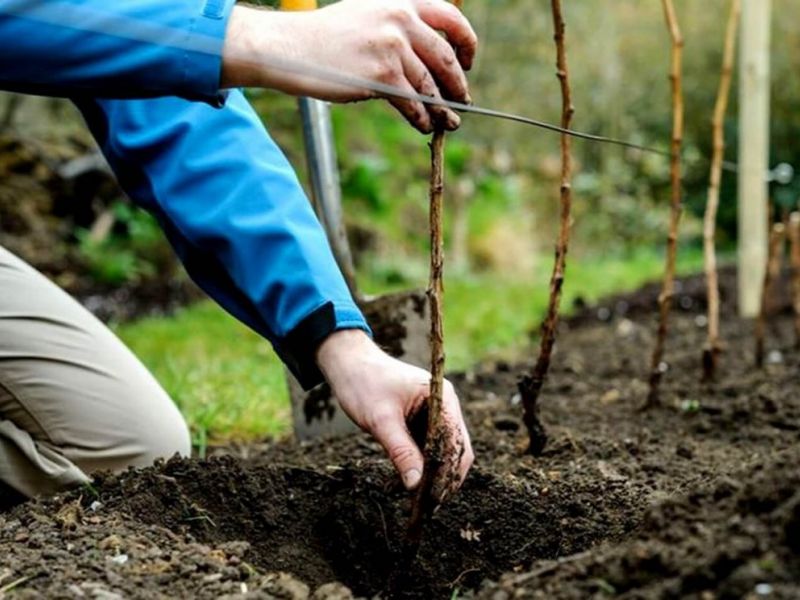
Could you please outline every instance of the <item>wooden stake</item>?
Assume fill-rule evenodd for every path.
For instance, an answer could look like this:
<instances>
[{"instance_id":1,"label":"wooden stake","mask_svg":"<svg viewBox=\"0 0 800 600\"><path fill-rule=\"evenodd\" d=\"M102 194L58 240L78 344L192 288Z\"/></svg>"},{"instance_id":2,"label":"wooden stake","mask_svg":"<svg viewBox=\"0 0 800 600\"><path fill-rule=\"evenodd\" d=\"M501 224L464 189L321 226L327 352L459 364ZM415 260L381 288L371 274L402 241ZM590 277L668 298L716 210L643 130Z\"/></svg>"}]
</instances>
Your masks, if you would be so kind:
<instances>
[{"instance_id":1,"label":"wooden stake","mask_svg":"<svg viewBox=\"0 0 800 600\"><path fill-rule=\"evenodd\" d=\"M550 294L547 314L542 327L542 335L539 357L531 374L523 377L519 383L519 389L524 411L524 420L529 436L529 452L537 456L541 454L547 442L547 435L539 416L539 396L548 373L558 325L560 304L570 237L572 194L571 182L573 170L570 135L561 135L561 144L560 224L555 254L555 262L550 283ZM575 110L572 101L566 46L565 25L560 0L551 0L557 58L557 76L560 82L562 95L562 113L561 126L565 129L570 129Z\"/></svg>"},{"instance_id":2,"label":"wooden stake","mask_svg":"<svg viewBox=\"0 0 800 600\"><path fill-rule=\"evenodd\" d=\"M672 188L671 213L667 246L666 266L662 289L659 299L659 323L656 343L651 361L650 390L646 406L659 405L659 386L665 371L663 357L668 330L669 318L674 296L674 284L679 224L682 212L681 163L681 155L684 127L684 106L682 81L683 49L684 42L672 0L662 0L664 11L672 42L671 65L670 77L672 85L673 113L673 128L671 148L671 182Z\"/></svg>"},{"instance_id":3,"label":"wooden stake","mask_svg":"<svg viewBox=\"0 0 800 600\"><path fill-rule=\"evenodd\" d=\"M771 300L775 281L780 277L782 262L783 247L786 237L786 230L783 223L775 223L770 231L768 259L763 282L760 310L756 323L755 342L755 360L757 368L763 367L765 351L765 342L767 322L771 311Z\"/></svg>"},{"instance_id":4,"label":"wooden stake","mask_svg":"<svg viewBox=\"0 0 800 600\"><path fill-rule=\"evenodd\" d=\"M796 340L795 345L796 349L800 350L800 212L793 212L790 217L788 231L791 247L792 283L792 301L794 313L794 325Z\"/></svg>"},{"instance_id":5,"label":"wooden stake","mask_svg":"<svg viewBox=\"0 0 800 600\"><path fill-rule=\"evenodd\" d=\"M739 73L739 123L738 132L739 144L738 203L738 304L740 316L754 319L759 315L761 290L768 253L769 221L767 215L768 191L769 185L764 174L769 170L770 140L771 50L772 0L742 0L742 28Z\"/></svg>"},{"instance_id":6,"label":"wooden stake","mask_svg":"<svg viewBox=\"0 0 800 600\"><path fill-rule=\"evenodd\" d=\"M736 37L740 20L741 8L740 0L731 0L730 13L725 36L722 72L712 123L713 131L713 152L709 188L704 220L704 248L708 306L708 339L702 355L703 377L706 382L714 379L721 350L719 330L719 307L720 301L715 240L716 236L716 225L720 195L720 188L725 147L724 121L728 106L735 58Z\"/></svg>"},{"instance_id":7,"label":"wooden stake","mask_svg":"<svg viewBox=\"0 0 800 600\"><path fill-rule=\"evenodd\" d=\"M431 251L430 262L430 279L428 293L431 315L431 370L430 390L427 405L428 421L424 449L424 470L413 507L407 533L407 559L413 558L420 543L425 519L434 511L439 501L434 495L434 485L440 470L446 464L447 440L448 432L444 426L443 411L443 397L445 362L443 319L444 268L443 204L444 186L444 162L445 130L437 126L430 144L431 156L431 172L429 192L430 213L429 219ZM461 8L462 0L453 0L456 7Z\"/></svg>"}]
</instances>

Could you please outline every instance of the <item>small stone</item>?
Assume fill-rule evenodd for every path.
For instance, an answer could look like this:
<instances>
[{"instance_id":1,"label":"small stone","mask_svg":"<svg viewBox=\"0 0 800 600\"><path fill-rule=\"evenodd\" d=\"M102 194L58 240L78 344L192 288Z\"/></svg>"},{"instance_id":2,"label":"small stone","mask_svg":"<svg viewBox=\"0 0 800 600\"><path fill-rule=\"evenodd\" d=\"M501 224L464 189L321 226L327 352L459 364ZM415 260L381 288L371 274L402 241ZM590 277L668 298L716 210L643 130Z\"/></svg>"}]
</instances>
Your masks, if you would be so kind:
<instances>
[{"instance_id":1,"label":"small stone","mask_svg":"<svg viewBox=\"0 0 800 600\"><path fill-rule=\"evenodd\" d=\"M335 583L328 583L321 586L315 591L310 600L352 600L354 596L351 590L340 583L333 582Z\"/></svg>"},{"instance_id":2,"label":"small stone","mask_svg":"<svg viewBox=\"0 0 800 600\"><path fill-rule=\"evenodd\" d=\"M635 324L631 320L627 319L623 319L618 323L616 330L617 335L621 337L630 337L635 331Z\"/></svg>"},{"instance_id":3,"label":"small stone","mask_svg":"<svg viewBox=\"0 0 800 600\"><path fill-rule=\"evenodd\" d=\"M772 365L779 365L784 363L784 356L780 351L774 350L769 352L766 359L767 364Z\"/></svg>"},{"instance_id":4,"label":"small stone","mask_svg":"<svg viewBox=\"0 0 800 600\"><path fill-rule=\"evenodd\" d=\"M310 596L310 588L303 582L286 573L272 573L266 577L266 584L264 587L264 591L269 594L290 600L308 600Z\"/></svg>"},{"instance_id":5,"label":"small stone","mask_svg":"<svg viewBox=\"0 0 800 600\"><path fill-rule=\"evenodd\" d=\"M112 562L119 565L123 565L127 563L130 557L126 554L119 554L111 558L111 562Z\"/></svg>"},{"instance_id":6,"label":"small stone","mask_svg":"<svg viewBox=\"0 0 800 600\"><path fill-rule=\"evenodd\" d=\"M601 404L606 406L618 402L621 398L621 393L618 389L613 389L606 392L600 399Z\"/></svg>"},{"instance_id":7,"label":"small stone","mask_svg":"<svg viewBox=\"0 0 800 600\"><path fill-rule=\"evenodd\" d=\"M98 543L98 547L102 550L117 550L122 547L122 541L117 535L113 534L108 536L102 540Z\"/></svg>"},{"instance_id":8,"label":"small stone","mask_svg":"<svg viewBox=\"0 0 800 600\"><path fill-rule=\"evenodd\" d=\"M597 309L597 319L603 322L608 322L612 315L611 311L606 307L601 307Z\"/></svg>"},{"instance_id":9,"label":"small stone","mask_svg":"<svg viewBox=\"0 0 800 600\"><path fill-rule=\"evenodd\" d=\"M698 315L694 320L696 327L703 329L707 327L708 325L708 319L706 315Z\"/></svg>"},{"instance_id":10,"label":"small stone","mask_svg":"<svg viewBox=\"0 0 800 600\"><path fill-rule=\"evenodd\" d=\"M760 583L755 586L755 593L760 596L767 596L772 595L774 589L772 585L767 583Z\"/></svg>"},{"instance_id":11,"label":"small stone","mask_svg":"<svg viewBox=\"0 0 800 600\"><path fill-rule=\"evenodd\" d=\"M92 512L96 512L102 508L103 504L99 501L95 500L90 504L89 508Z\"/></svg>"}]
</instances>

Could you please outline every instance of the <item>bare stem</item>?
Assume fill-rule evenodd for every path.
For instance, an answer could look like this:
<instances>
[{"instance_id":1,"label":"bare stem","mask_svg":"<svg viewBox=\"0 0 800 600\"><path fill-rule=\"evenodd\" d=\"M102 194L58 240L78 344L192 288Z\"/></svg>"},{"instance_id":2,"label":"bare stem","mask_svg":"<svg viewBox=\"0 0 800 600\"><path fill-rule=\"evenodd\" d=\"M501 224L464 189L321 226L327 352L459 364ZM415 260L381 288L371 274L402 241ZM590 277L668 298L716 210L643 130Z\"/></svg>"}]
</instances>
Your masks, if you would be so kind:
<instances>
[{"instance_id":1,"label":"bare stem","mask_svg":"<svg viewBox=\"0 0 800 600\"><path fill-rule=\"evenodd\" d=\"M428 293L431 315L431 372L430 389L427 407L428 419L424 450L424 465L423 474L412 509L412 513L407 532L407 552L410 558L419 546L425 519L436 508L437 500L434 496L434 484L438 473L445 463L446 437L443 416L443 396L445 361L443 319L443 303L444 287L443 283L444 263L443 210L445 130L437 127L431 142L431 171L429 191L429 221L431 250L430 261L430 279ZM454 4L460 9L463 0L453 0Z\"/></svg>"},{"instance_id":2,"label":"bare stem","mask_svg":"<svg viewBox=\"0 0 800 600\"><path fill-rule=\"evenodd\" d=\"M674 286L678 233L682 210L681 167L681 155L684 127L684 106L682 76L683 64L683 39L672 0L662 0L666 20L672 42L670 81L672 85L673 115L673 129L671 147L671 212L667 245L666 265L662 289L659 299L659 322L656 343L651 360L650 389L647 406L659 405L659 388L664 371L663 356L668 332L669 318L674 296Z\"/></svg>"},{"instance_id":3,"label":"bare stem","mask_svg":"<svg viewBox=\"0 0 800 600\"><path fill-rule=\"evenodd\" d=\"M791 246L792 282L792 301L794 312L794 325L796 340L796 348L800 350L800 213L794 212L790 217L788 230Z\"/></svg>"},{"instance_id":4,"label":"bare stem","mask_svg":"<svg viewBox=\"0 0 800 600\"><path fill-rule=\"evenodd\" d=\"M720 196L720 188L725 147L724 122L729 102L733 70L735 59L736 37L740 20L741 8L740 0L731 0L730 11L725 37L722 69L719 88L712 121L713 133L713 151L707 202L705 211L703 235L708 306L708 339L702 355L703 375L704 381L712 381L715 377L720 351L720 319L719 315L720 301L715 240L716 236L716 225Z\"/></svg>"},{"instance_id":5,"label":"bare stem","mask_svg":"<svg viewBox=\"0 0 800 600\"><path fill-rule=\"evenodd\" d=\"M755 361L757 367L762 367L764 363L766 329L772 306L771 300L774 284L780 275L784 242L786 238L786 229L783 223L775 223L770 232L767 266L763 283L761 304L761 308L756 322L755 341Z\"/></svg>"},{"instance_id":6,"label":"bare stem","mask_svg":"<svg viewBox=\"0 0 800 600\"><path fill-rule=\"evenodd\" d=\"M529 436L529 452L535 455L541 455L547 441L546 431L540 420L538 400L549 370L559 319L559 311L566 266L566 261L570 239L572 194L571 182L573 169L570 136L561 134L561 143L560 223L555 254L555 262L550 283L550 294L547 314L542 326L542 333L539 357L531 374L524 376L518 385L524 410L524 420ZM561 127L569 130L574 115L567 57L565 26L560 0L551 0L557 58L556 65L562 93L562 110Z\"/></svg>"}]
</instances>

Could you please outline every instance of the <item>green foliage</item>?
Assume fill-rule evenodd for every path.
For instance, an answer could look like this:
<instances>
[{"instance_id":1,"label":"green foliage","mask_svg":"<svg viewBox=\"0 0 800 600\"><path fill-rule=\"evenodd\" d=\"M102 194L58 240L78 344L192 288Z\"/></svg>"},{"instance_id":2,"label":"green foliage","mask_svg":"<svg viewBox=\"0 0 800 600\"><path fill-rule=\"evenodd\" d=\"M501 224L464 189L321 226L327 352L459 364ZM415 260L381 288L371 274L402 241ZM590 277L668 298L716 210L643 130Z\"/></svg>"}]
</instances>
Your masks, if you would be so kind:
<instances>
[{"instance_id":1,"label":"green foliage","mask_svg":"<svg viewBox=\"0 0 800 600\"><path fill-rule=\"evenodd\" d=\"M75 234L78 241L80 254L94 279L100 282L113 285L139 281L159 273L161 267L167 268L170 272L174 270L169 249L162 233L155 219L143 210L133 207L128 202L118 201L111 208L115 224L109 234L96 240L88 229L78 229Z\"/></svg>"},{"instance_id":2,"label":"green foliage","mask_svg":"<svg viewBox=\"0 0 800 600\"><path fill-rule=\"evenodd\" d=\"M224 440L254 438L290 432L288 395L282 365L268 343L209 301L183 310L173 317L148 319L135 323L118 326L116 332L152 371L183 412L189 422L195 446L202 453L209 443ZM463 370L485 358L532 359L536 333L546 307L550 259L542 261L530 277L522 279L488 273L482 274L451 275L447 276L445 323L448 370ZM579 296L587 302L618 291L631 289L659 276L663 268L662 255L654 252L639 252L628 256L590 260L570 266L564 294L565 313ZM361 280L362 287L370 294L403 287L373 272ZM697 251L682 255L678 270L684 273L699 269L703 259Z\"/></svg>"},{"instance_id":3,"label":"green foliage","mask_svg":"<svg viewBox=\"0 0 800 600\"><path fill-rule=\"evenodd\" d=\"M134 323L117 326L116 332L153 373L165 389L176 402L189 422L195 447L202 449L211 441L234 438L250 438L287 432L289 409L283 367L267 342L211 302L205 302L180 311L174 317L147 319Z\"/></svg>"}]
</instances>

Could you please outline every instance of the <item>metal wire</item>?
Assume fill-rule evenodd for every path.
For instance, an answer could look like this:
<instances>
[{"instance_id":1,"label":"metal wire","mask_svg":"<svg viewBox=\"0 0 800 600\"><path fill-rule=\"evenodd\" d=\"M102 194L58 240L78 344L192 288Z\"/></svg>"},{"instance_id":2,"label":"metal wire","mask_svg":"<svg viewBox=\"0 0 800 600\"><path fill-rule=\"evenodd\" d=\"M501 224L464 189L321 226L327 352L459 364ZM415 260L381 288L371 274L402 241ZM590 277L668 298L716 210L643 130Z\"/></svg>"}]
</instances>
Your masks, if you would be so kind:
<instances>
[{"instance_id":1,"label":"metal wire","mask_svg":"<svg viewBox=\"0 0 800 600\"><path fill-rule=\"evenodd\" d=\"M49 0L0 0L0 15L8 15L105 35L113 34L125 39L220 57L220 40L211 36L186 31L127 16L105 12L72 3ZM660 156L670 156L670 151L621 139L569 129L539 119L495 109L424 95L381 82L350 75L340 71L259 51L256 55L225 56L226 60L250 67L275 69L299 76L359 90L367 90L381 97L418 101L429 106L442 106L463 114L470 114L514 122L592 142L622 147ZM723 166L727 171L737 172L739 166L727 160Z\"/></svg>"}]
</instances>

